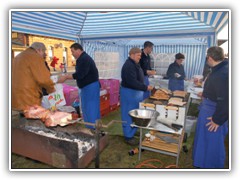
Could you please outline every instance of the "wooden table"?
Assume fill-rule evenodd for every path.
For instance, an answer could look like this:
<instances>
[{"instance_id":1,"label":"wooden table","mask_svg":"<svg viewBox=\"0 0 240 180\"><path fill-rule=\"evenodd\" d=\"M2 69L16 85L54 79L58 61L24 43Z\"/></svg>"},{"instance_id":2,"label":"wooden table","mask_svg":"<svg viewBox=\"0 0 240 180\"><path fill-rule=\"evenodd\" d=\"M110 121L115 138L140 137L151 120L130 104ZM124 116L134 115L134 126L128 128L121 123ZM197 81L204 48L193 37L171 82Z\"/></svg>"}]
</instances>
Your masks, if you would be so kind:
<instances>
[{"instance_id":1,"label":"wooden table","mask_svg":"<svg viewBox=\"0 0 240 180\"><path fill-rule=\"evenodd\" d=\"M160 114L158 118L163 119L170 119L174 120L174 123L181 125L182 125L183 128L177 131L174 130L166 126L160 122L156 119L152 119L149 124L145 127L138 126L134 124L130 125L133 127L136 127L140 129L139 155L139 161L141 157L141 150L143 149L160 153L173 156L176 157L176 165L178 165L179 157L182 146L185 130L184 132L184 127L186 120L186 116L189 106L189 94L187 94L185 101L188 103L182 107L178 107L178 109L176 110L168 110L165 108L166 104L161 105L157 104L153 104L153 101L149 99L144 100L144 101L139 103L139 108L143 108L155 110L159 112ZM144 138L143 133L143 129L145 129L150 130L150 131L155 138L153 141L149 141ZM152 107L148 107L150 106L145 107L144 104L147 104L146 103L155 105Z\"/></svg>"},{"instance_id":2,"label":"wooden table","mask_svg":"<svg viewBox=\"0 0 240 180\"><path fill-rule=\"evenodd\" d=\"M140 129L139 151L139 161L141 158L141 150L143 149L151 151L168 155L176 157L176 166L178 165L180 152L182 147L182 144L184 136L184 130L182 129L175 133L167 131L167 127L163 128L149 126L145 127L138 126L132 123L131 127L136 127ZM147 129L150 130L150 134L156 138L151 141L143 136L143 129ZM156 120L151 120L154 121Z\"/></svg>"}]
</instances>

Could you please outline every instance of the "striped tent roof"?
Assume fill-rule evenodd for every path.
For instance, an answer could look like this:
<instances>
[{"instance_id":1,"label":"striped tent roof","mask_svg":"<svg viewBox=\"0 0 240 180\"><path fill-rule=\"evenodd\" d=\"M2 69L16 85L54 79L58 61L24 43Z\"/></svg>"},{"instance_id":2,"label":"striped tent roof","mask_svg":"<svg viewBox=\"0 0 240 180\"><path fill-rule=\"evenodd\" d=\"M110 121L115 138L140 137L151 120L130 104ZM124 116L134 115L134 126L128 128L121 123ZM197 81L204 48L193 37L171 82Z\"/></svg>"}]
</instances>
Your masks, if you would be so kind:
<instances>
[{"instance_id":1,"label":"striped tent roof","mask_svg":"<svg viewBox=\"0 0 240 180\"><path fill-rule=\"evenodd\" d=\"M126 39L153 38L169 38L173 39L185 37L194 38L194 41L201 42L205 42L207 35L217 34L228 22L229 12L228 10L223 10L219 11L215 10L187 11L172 11L168 10L150 11L100 11L102 12L90 11L62 10L10 10L11 23L12 27L12 31L53 37L74 40L80 39L85 40L100 40L123 39L118 42L124 44L131 43Z\"/></svg>"}]
</instances>

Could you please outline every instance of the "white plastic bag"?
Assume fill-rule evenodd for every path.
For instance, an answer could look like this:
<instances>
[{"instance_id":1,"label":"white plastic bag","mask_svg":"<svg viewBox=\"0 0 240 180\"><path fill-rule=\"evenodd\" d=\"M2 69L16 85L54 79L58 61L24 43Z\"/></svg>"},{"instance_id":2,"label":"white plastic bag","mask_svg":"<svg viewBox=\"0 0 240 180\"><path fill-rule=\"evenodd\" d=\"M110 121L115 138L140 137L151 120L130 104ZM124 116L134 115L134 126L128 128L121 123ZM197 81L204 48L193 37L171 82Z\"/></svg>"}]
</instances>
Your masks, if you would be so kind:
<instances>
[{"instance_id":1,"label":"white plastic bag","mask_svg":"<svg viewBox=\"0 0 240 180\"><path fill-rule=\"evenodd\" d=\"M50 77L53 82L56 83L57 83L58 79L58 76L57 75L53 75Z\"/></svg>"},{"instance_id":2,"label":"white plastic bag","mask_svg":"<svg viewBox=\"0 0 240 180\"><path fill-rule=\"evenodd\" d=\"M42 106L47 109L55 107L63 106L66 105L66 102L63 91L63 87L62 84L57 84L53 87L55 87L56 91L46 96L43 96L42 101Z\"/></svg>"}]
</instances>

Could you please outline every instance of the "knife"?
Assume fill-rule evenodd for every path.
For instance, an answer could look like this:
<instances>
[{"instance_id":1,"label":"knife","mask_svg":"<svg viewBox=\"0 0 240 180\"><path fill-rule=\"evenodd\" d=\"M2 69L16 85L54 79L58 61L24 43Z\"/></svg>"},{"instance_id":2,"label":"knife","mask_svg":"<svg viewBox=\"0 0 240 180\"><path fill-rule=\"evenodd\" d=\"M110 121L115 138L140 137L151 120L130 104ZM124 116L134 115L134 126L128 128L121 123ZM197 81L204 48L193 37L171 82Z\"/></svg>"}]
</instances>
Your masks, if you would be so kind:
<instances>
[{"instance_id":1,"label":"knife","mask_svg":"<svg viewBox=\"0 0 240 180\"><path fill-rule=\"evenodd\" d=\"M182 127L183 129L183 126L178 124L172 123L171 125L172 127L178 129L179 131Z\"/></svg>"},{"instance_id":2,"label":"knife","mask_svg":"<svg viewBox=\"0 0 240 180\"><path fill-rule=\"evenodd\" d=\"M170 123L165 123L161 121L157 121L160 123L175 131L179 131L183 126L178 124L172 123L168 124Z\"/></svg>"}]
</instances>

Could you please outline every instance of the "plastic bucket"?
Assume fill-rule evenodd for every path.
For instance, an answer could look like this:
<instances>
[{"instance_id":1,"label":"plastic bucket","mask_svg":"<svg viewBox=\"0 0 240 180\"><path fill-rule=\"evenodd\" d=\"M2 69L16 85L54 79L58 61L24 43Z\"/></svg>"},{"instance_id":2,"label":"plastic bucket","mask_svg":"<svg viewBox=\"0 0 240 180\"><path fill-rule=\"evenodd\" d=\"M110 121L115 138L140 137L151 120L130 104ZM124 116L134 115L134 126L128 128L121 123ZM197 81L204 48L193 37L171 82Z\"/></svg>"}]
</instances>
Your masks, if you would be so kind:
<instances>
[{"instance_id":1,"label":"plastic bucket","mask_svg":"<svg viewBox=\"0 0 240 180\"><path fill-rule=\"evenodd\" d=\"M189 138L191 132L195 132L196 122L197 122L197 118L193 116L187 116L186 118L185 127L185 131L188 135Z\"/></svg>"}]
</instances>

